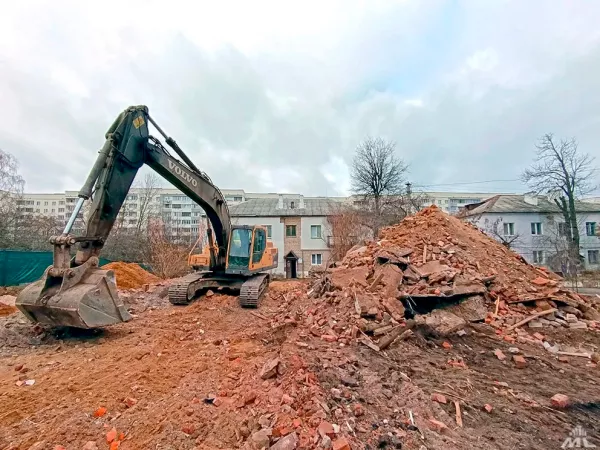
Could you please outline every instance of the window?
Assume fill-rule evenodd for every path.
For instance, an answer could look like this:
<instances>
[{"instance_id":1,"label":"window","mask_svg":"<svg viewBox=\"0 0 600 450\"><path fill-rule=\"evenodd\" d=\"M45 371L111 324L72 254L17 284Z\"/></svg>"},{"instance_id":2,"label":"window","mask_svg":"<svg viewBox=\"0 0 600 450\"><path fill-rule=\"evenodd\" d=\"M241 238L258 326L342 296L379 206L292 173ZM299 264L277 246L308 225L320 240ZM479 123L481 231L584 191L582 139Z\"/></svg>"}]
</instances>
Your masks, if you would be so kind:
<instances>
[{"instance_id":1,"label":"window","mask_svg":"<svg viewBox=\"0 0 600 450\"><path fill-rule=\"evenodd\" d=\"M531 223L531 234L534 235L542 235L542 223L538 222L533 222L535 223Z\"/></svg>"},{"instance_id":2,"label":"window","mask_svg":"<svg viewBox=\"0 0 600 450\"><path fill-rule=\"evenodd\" d=\"M267 233L267 238L271 238L272 236L272 226L270 225L264 225L265 229L266 227Z\"/></svg>"},{"instance_id":3,"label":"window","mask_svg":"<svg viewBox=\"0 0 600 450\"><path fill-rule=\"evenodd\" d=\"M65 203L62 199L60 202L59 200L59 205L64 205Z\"/></svg>"},{"instance_id":4,"label":"window","mask_svg":"<svg viewBox=\"0 0 600 450\"><path fill-rule=\"evenodd\" d=\"M44 213L47 213L48 211L48 209L44 209Z\"/></svg>"},{"instance_id":5,"label":"window","mask_svg":"<svg viewBox=\"0 0 600 450\"><path fill-rule=\"evenodd\" d=\"M233 199L234 202L242 202L243 200L244 199L240 196L234 196Z\"/></svg>"},{"instance_id":6,"label":"window","mask_svg":"<svg viewBox=\"0 0 600 450\"><path fill-rule=\"evenodd\" d=\"M599 250L588 250L588 260L589 264L598 264L599 260Z\"/></svg>"},{"instance_id":7,"label":"window","mask_svg":"<svg viewBox=\"0 0 600 450\"><path fill-rule=\"evenodd\" d=\"M254 264L260 261L264 252L266 239L264 230L260 229L255 230L254 239L253 253L252 260Z\"/></svg>"},{"instance_id":8,"label":"window","mask_svg":"<svg viewBox=\"0 0 600 450\"><path fill-rule=\"evenodd\" d=\"M191 217L191 212L182 212L181 215L183 217Z\"/></svg>"},{"instance_id":9,"label":"window","mask_svg":"<svg viewBox=\"0 0 600 450\"><path fill-rule=\"evenodd\" d=\"M534 250L533 253L533 263L536 264L543 264L544 262L544 256L543 251L539 250Z\"/></svg>"},{"instance_id":10,"label":"window","mask_svg":"<svg viewBox=\"0 0 600 450\"><path fill-rule=\"evenodd\" d=\"M56 201L53 201L52 204L52 206L56 206Z\"/></svg>"},{"instance_id":11,"label":"window","mask_svg":"<svg viewBox=\"0 0 600 450\"><path fill-rule=\"evenodd\" d=\"M558 235L561 236L567 236L568 234L568 228L566 223L564 222L559 222L558 225Z\"/></svg>"},{"instance_id":12,"label":"window","mask_svg":"<svg viewBox=\"0 0 600 450\"><path fill-rule=\"evenodd\" d=\"M514 223L504 223L503 226L504 236L514 236Z\"/></svg>"},{"instance_id":13,"label":"window","mask_svg":"<svg viewBox=\"0 0 600 450\"><path fill-rule=\"evenodd\" d=\"M172 204L172 208L175 209L181 209L182 205L180 204Z\"/></svg>"},{"instance_id":14,"label":"window","mask_svg":"<svg viewBox=\"0 0 600 450\"><path fill-rule=\"evenodd\" d=\"M596 234L596 222L586 222L586 235L589 236L595 236Z\"/></svg>"},{"instance_id":15,"label":"window","mask_svg":"<svg viewBox=\"0 0 600 450\"><path fill-rule=\"evenodd\" d=\"M286 237L296 237L296 225L287 225L286 228Z\"/></svg>"},{"instance_id":16,"label":"window","mask_svg":"<svg viewBox=\"0 0 600 450\"><path fill-rule=\"evenodd\" d=\"M37 201L36 204L38 206L40 206L40 201Z\"/></svg>"},{"instance_id":17,"label":"window","mask_svg":"<svg viewBox=\"0 0 600 450\"><path fill-rule=\"evenodd\" d=\"M322 254L318 253L320 254L312 254L311 257L311 264L314 265L321 265L322 263Z\"/></svg>"},{"instance_id":18,"label":"window","mask_svg":"<svg viewBox=\"0 0 600 450\"><path fill-rule=\"evenodd\" d=\"M292 201L290 203L290 208L293 209L295 208L295 203L296 202Z\"/></svg>"},{"instance_id":19,"label":"window","mask_svg":"<svg viewBox=\"0 0 600 450\"><path fill-rule=\"evenodd\" d=\"M45 201L44 204L44 206L47 206L48 205L48 201Z\"/></svg>"},{"instance_id":20,"label":"window","mask_svg":"<svg viewBox=\"0 0 600 450\"><path fill-rule=\"evenodd\" d=\"M58 208L58 212L60 212L64 213L64 210L66 209L62 208Z\"/></svg>"},{"instance_id":21,"label":"window","mask_svg":"<svg viewBox=\"0 0 600 450\"><path fill-rule=\"evenodd\" d=\"M321 237L321 225L311 225L311 239L320 239Z\"/></svg>"},{"instance_id":22,"label":"window","mask_svg":"<svg viewBox=\"0 0 600 450\"><path fill-rule=\"evenodd\" d=\"M55 213L53 212L56 212L54 207L53 209L52 207L51 212Z\"/></svg>"}]
</instances>

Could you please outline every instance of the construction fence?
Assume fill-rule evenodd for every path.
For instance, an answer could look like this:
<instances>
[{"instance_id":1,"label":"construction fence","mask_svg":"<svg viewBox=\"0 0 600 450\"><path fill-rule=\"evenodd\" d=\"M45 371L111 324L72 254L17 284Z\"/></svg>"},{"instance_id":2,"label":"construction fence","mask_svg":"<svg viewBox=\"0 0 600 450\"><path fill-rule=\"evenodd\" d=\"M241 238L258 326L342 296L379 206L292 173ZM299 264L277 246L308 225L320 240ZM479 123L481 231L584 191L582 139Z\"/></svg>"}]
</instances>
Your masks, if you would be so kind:
<instances>
[{"instance_id":1,"label":"construction fence","mask_svg":"<svg viewBox=\"0 0 600 450\"><path fill-rule=\"evenodd\" d=\"M29 283L37 280L41 278L44 272L53 263L53 253L50 251L30 251L10 250L0 249L0 286L16 286ZM100 257L100 266L112 261Z\"/></svg>"}]
</instances>

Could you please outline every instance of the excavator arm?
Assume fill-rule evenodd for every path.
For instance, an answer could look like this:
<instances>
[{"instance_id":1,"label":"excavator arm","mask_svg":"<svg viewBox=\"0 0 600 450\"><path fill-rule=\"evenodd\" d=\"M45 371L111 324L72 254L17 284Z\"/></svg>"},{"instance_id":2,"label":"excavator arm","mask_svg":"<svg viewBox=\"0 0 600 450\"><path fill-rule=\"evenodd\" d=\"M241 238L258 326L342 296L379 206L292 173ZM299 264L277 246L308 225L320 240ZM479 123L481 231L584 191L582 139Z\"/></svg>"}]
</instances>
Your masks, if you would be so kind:
<instances>
[{"instance_id":1,"label":"excavator arm","mask_svg":"<svg viewBox=\"0 0 600 450\"><path fill-rule=\"evenodd\" d=\"M85 328L103 326L127 320L131 317L118 297L113 272L98 268L98 256L108 237L139 169L146 164L201 206L206 213L214 231L215 247L211 246L211 270L222 271L226 265L226 255L231 228L231 220L226 202L222 194L206 174L199 170L172 139L166 135L150 116L147 106L131 106L119 115L106 134L106 140L79 194L79 198L62 234L51 238L54 248L53 265L48 268L41 280L25 288L17 298L16 306L32 321L54 325L59 324ZM73 224L80 213L85 200L92 199L85 236L75 237L70 234ZM153 124L173 150L181 157L181 161L171 155L158 139L149 135L148 123ZM77 243L78 248L75 258L70 257L70 247Z\"/></svg>"},{"instance_id":2,"label":"excavator arm","mask_svg":"<svg viewBox=\"0 0 600 450\"><path fill-rule=\"evenodd\" d=\"M79 194L80 201L88 199L94 194L86 232L86 240L80 242L75 264L80 264L86 261L92 256L97 256L111 230L138 171L142 165L146 164L202 207L211 223L219 250L218 254L214 255L215 263L214 271L224 267L226 251L231 225L231 221L226 202L222 194L206 174L197 169L172 138L166 136L150 117L146 106L134 106L124 111L106 134L106 143L99 153L96 162ZM175 159L160 142L149 134L148 123L153 123L169 144L185 162ZM71 229L65 229L65 234L69 233Z\"/></svg>"}]
</instances>

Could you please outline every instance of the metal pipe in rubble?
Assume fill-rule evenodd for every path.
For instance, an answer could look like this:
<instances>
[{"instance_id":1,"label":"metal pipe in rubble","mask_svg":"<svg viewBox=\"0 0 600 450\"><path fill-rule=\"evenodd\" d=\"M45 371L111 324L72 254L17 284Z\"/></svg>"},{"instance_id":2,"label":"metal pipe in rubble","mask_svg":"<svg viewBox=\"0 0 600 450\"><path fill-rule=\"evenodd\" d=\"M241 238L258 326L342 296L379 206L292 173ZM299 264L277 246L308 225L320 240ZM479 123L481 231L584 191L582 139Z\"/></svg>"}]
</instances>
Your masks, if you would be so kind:
<instances>
[{"instance_id":1,"label":"metal pipe in rubble","mask_svg":"<svg viewBox=\"0 0 600 450\"><path fill-rule=\"evenodd\" d=\"M85 200L83 197L80 197L77 202L69 220L66 225L64 229L63 234L64 235L68 234L71 230L78 215L82 207Z\"/></svg>"}]
</instances>

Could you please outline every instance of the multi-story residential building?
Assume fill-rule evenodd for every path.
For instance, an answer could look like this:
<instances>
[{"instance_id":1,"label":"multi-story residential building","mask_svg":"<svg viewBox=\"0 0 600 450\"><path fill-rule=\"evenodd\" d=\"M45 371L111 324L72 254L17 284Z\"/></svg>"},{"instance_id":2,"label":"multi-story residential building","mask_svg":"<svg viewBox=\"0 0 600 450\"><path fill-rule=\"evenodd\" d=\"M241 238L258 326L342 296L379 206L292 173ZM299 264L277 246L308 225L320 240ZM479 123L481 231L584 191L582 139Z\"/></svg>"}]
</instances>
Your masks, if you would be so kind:
<instances>
[{"instance_id":1,"label":"multi-story residential building","mask_svg":"<svg viewBox=\"0 0 600 450\"><path fill-rule=\"evenodd\" d=\"M481 202L499 194L495 193L481 193L447 192L435 192L422 192L423 196L427 198L427 204L433 204L449 214L454 215L458 213L461 209L467 205Z\"/></svg>"},{"instance_id":2,"label":"multi-story residential building","mask_svg":"<svg viewBox=\"0 0 600 450\"><path fill-rule=\"evenodd\" d=\"M563 256L567 254L568 246L565 237L568 231L568 226L555 203L545 197L527 194L525 195L498 195L482 202L465 207L460 216L472 222L489 235L502 242L524 257L529 263L548 266L555 270L565 270ZM600 203L577 202L578 228L580 236L580 256L584 263L586 269L595 270L600 269Z\"/></svg>"}]
</instances>

